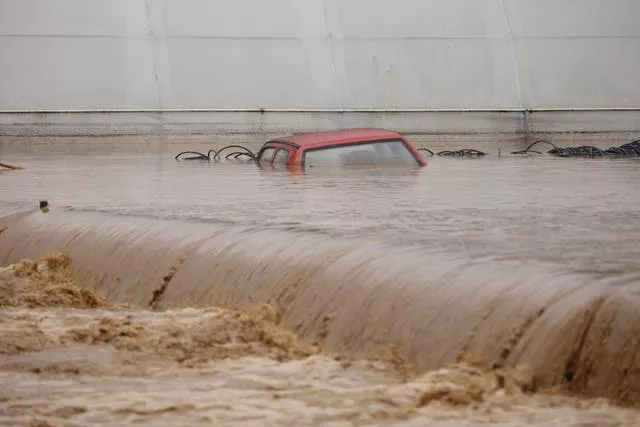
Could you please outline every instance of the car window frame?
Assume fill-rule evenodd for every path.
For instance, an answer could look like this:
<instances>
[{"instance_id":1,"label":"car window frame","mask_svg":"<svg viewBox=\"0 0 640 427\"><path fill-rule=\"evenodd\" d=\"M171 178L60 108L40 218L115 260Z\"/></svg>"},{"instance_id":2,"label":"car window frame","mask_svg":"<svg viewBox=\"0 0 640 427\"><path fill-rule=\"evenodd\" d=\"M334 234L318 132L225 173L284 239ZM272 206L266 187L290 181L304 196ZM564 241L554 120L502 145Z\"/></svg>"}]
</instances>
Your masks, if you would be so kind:
<instances>
[{"instance_id":1,"label":"car window frame","mask_svg":"<svg viewBox=\"0 0 640 427\"><path fill-rule=\"evenodd\" d=\"M278 147L275 146L271 144L265 144L261 149L257 156L257 161L260 162L272 162L273 160ZM273 151L269 159L265 159L263 156L265 151L267 150L270 149Z\"/></svg>"},{"instance_id":2,"label":"car window frame","mask_svg":"<svg viewBox=\"0 0 640 427\"><path fill-rule=\"evenodd\" d=\"M283 145L276 147L276 151L275 151L272 159L272 163L275 165L276 164L287 165L290 163L291 159L292 150L288 147ZM279 152L281 152L282 151L286 151L287 153L286 161L283 163L276 162L276 158L277 158Z\"/></svg>"},{"instance_id":3,"label":"car window frame","mask_svg":"<svg viewBox=\"0 0 640 427\"><path fill-rule=\"evenodd\" d=\"M374 139L362 141L356 141L348 142L332 145L329 147L322 147L324 146L310 148L303 151L301 161L301 166L306 168L306 156L308 152L322 150L329 150L335 148L347 146L354 146L371 144L389 142L397 141L401 141L407 150L409 152L416 162L416 166L421 166L420 160L413 151L407 141L403 138L394 137L396 138L392 138Z\"/></svg>"}]
</instances>

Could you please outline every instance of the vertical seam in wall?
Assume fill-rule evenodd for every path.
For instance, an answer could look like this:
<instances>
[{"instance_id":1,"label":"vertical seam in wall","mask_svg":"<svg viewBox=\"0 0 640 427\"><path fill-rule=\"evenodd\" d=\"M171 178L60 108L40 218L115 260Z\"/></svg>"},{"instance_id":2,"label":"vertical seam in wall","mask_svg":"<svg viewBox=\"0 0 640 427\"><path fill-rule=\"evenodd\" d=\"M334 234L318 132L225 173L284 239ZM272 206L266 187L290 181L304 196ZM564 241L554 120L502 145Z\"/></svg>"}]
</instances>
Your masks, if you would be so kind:
<instances>
[{"instance_id":1,"label":"vertical seam in wall","mask_svg":"<svg viewBox=\"0 0 640 427\"><path fill-rule=\"evenodd\" d=\"M505 0L502 0L502 4L505 22L507 30L507 37L509 45L513 68L514 76L514 80L516 87L518 99L519 107L524 108L522 97L520 81L519 69L513 43L513 37L505 2Z\"/></svg>"},{"instance_id":2,"label":"vertical seam in wall","mask_svg":"<svg viewBox=\"0 0 640 427\"><path fill-rule=\"evenodd\" d=\"M340 89L339 78L338 80L336 61L332 35L330 31L330 26L329 26L327 9L325 0L320 0L322 8L323 13L323 17L325 28L326 33L329 45L329 51L331 58L331 62L334 81L334 88L337 99L338 104L340 108L344 108L344 104L342 96Z\"/></svg>"},{"instance_id":3,"label":"vertical seam in wall","mask_svg":"<svg viewBox=\"0 0 640 427\"><path fill-rule=\"evenodd\" d=\"M161 84L160 86L159 75L158 54L157 41L153 29L149 0L145 0L145 7L148 29L148 36L151 40L152 54L153 60L154 74L156 90L156 96L158 108L162 108L163 106Z\"/></svg>"}]
</instances>

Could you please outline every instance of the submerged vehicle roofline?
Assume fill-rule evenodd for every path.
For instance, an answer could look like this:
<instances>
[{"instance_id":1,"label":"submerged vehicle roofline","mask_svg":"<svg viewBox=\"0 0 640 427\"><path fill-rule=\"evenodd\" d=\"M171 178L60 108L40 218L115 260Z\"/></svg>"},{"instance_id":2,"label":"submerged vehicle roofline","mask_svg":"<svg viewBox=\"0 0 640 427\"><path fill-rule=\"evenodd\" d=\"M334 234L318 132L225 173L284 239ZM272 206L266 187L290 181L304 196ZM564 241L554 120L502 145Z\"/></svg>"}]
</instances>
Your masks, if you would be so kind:
<instances>
[{"instance_id":1,"label":"submerged vehicle roofline","mask_svg":"<svg viewBox=\"0 0 640 427\"><path fill-rule=\"evenodd\" d=\"M359 128L353 129L295 134L276 138L268 142L277 142L286 143L304 149L321 146L328 146L344 144L352 142L361 142L371 140L396 138L405 139L399 133L384 129L370 128Z\"/></svg>"}]
</instances>

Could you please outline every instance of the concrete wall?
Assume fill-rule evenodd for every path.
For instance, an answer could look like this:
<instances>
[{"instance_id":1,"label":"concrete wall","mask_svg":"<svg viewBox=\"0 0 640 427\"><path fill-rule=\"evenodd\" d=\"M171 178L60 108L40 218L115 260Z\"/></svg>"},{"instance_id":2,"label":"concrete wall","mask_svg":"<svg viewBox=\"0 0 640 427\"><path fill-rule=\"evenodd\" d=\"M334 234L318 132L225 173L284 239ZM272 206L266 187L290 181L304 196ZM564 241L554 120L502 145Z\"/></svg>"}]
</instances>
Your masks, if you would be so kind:
<instances>
[{"instance_id":1,"label":"concrete wall","mask_svg":"<svg viewBox=\"0 0 640 427\"><path fill-rule=\"evenodd\" d=\"M0 0L0 109L185 108L389 108L640 107L640 86L636 80L640 64L640 1L632 0L287 0Z\"/></svg>"},{"instance_id":2,"label":"concrete wall","mask_svg":"<svg viewBox=\"0 0 640 427\"><path fill-rule=\"evenodd\" d=\"M0 110L265 108L330 109L371 108L392 109L453 108L640 107L640 84L636 83L640 62L640 0L627 0L233 0L0 0ZM519 128L522 117L515 117L511 125Z\"/></svg>"}]
</instances>

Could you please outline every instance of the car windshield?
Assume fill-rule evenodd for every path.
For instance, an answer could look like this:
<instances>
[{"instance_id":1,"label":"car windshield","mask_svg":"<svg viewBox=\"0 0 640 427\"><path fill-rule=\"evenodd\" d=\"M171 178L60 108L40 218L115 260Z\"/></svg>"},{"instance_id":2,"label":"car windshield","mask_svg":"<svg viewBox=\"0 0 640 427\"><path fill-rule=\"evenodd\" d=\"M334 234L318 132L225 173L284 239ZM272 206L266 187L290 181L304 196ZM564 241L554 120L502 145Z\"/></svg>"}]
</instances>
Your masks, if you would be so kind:
<instances>
[{"instance_id":1,"label":"car windshield","mask_svg":"<svg viewBox=\"0 0 640 427\"><path fill-rule=\"evenodd\" d=\"M402 140L388 140L386 141L375 141L322 148L311 149L306 151L304 157L304 162L307 167L331 165L415 165L419 164L411 152Z\"/></svg>"}]
</instances>

